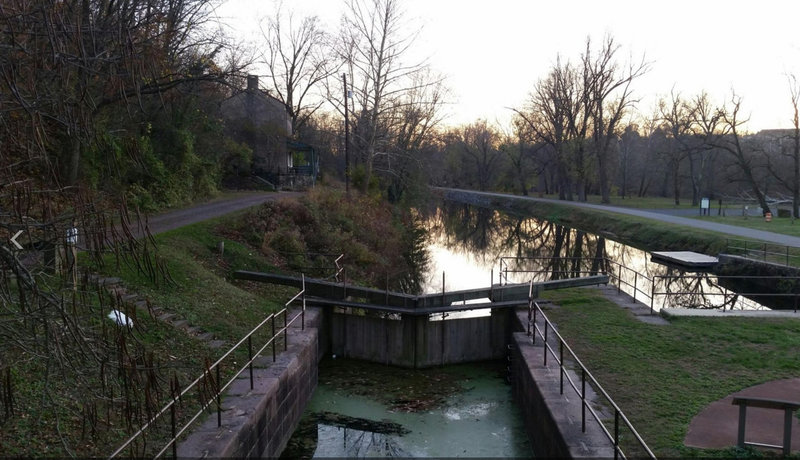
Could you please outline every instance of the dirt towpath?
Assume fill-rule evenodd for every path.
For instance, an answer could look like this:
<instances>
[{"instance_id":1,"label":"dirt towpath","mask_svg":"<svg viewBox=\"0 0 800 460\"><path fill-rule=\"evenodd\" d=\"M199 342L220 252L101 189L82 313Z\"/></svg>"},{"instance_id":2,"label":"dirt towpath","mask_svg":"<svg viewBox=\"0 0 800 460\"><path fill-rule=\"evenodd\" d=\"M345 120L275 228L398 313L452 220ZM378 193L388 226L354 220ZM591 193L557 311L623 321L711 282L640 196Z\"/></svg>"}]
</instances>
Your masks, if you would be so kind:
<instances>
[{"instance_id":1,"label":"dirt towpath","mask_svg":"<svg viewBox=\"0 0 800 460\"><path fill-rule=\"evenodd\" d=\"M549 203L630 215L685 226L712 231L743 238L760 240L793 247L800 247L800 237L793 236L724 224L717 223L646 210L606 205L602 205L579 202L558 200L488 192L442 188L437 188L440 190L474 194L478 196L483 196L502 199L510 199Z\"/></svg>"}]
</instances>

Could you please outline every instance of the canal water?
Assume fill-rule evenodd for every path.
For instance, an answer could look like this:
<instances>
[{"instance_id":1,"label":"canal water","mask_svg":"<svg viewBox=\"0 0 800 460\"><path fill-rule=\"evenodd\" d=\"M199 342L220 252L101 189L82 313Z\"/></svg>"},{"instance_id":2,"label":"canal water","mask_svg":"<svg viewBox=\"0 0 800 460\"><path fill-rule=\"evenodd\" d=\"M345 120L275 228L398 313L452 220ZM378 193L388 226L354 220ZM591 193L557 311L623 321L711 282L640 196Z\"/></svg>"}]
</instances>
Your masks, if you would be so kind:
<instances>
[{"instance_id":1,"label":"canal water","mask_svg":"<svg viewBox=\"0 0 800 460\"><path fill-rule=\"evenodd\" d=\"M335 359L328 357L320 364L319 384L299 426L283 454L284 458L377 457L531 457L532 449L524 429L521 413L512 400L511 387L506 381L504 363L490 362L467 364L421 370L409 370L345 359Z\"/></svg>"},{"instance_id":2,"label":"canal water","mask_svg":"<svg viewBox=\"0 0 800 460\"><path fill-rule=\"evenodd\" d=\"M430 258L425 277L421 282L423 292L428 293L485 287L493 283L524 283L534 279L539 281L602 273L610 273L623 280L621 289L647 305L651 303L655 312L664 308L712 308L761 309L766 308L746 297L721 286L719 280L713 273L692 271L651 261L651 252L615 241L612 235L598 235L555 224L542 219L513 215L491 209L450 202L446 202L421 211L427 232Z\"/></svg>"}]
</instances>

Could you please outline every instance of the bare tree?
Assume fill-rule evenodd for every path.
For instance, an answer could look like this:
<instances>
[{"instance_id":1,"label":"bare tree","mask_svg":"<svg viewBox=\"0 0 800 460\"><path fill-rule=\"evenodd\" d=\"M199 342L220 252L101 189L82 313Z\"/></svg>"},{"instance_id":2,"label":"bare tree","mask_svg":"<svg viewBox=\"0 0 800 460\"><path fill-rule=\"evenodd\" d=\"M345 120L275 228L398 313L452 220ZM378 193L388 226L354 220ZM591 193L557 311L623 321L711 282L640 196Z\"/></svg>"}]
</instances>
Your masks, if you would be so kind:
<instances>
[{"instance_id":1,"label":"bare tree","mask_svg":"<svg viewBox=\"0 0 800 460\"><path fill-rule=\"evenodd\" d=\"M672 190L675 204L680 205L680 171L682 162L687 158L691 149L689 139L692 134L692 125L693 121L692 108L687 102L682 99L680 94L673 90L669 101L662 98L658 103L660 119L663 127L669 135L670 146L663 153L668 163L673 184Z\"/></svg>"},{"instance_id":2,"label":"bare tree","mask_svg":"<svg viewBox=\"0 0 800 460\"><path fill-rule=\"evenodd\" d=\"M726 152L743 175L745 180L762 209L762 214L770 211L765 195L758 184L755 173L755 166L753 157L755 153L752 146L746 145L742 137L741 129L748 120L740 119L741 98L734 93L731 97L730 105L720 109L721 125L721 135L715 138L714 145Z\"/></svg>"},{"instance_id":3,"label":"bare tree","mask_svg":"<svg viewBox=\"0 0 800 460\"><path fill-rule=\"evenodd\" d=\"M348 0L346 13L343 18L338 50L346 71L350 76L353 109L353 147L363 166L364 178L363 189L367 189L371 181L376 157L391 152L393 144L392 134L398 132L395 125L402 117L397 117L398 109L408 104L412 99L408 95L425 87L437 85L440 81L421 78L426 67L424 62L405 62L409 50L414 44L415 34L405 34L403 13L397 0ZM329 90L328 97L343 113L344 101L335 95L340 92Z\"/></svg>"},{"instance_id":4,"label":"bare tree","mask_svg":"<svg viewBox=\"0 0 800 460\"><path fill-rule=\"evenodd\" d=\"M323 31L318 16L310 16L297 19L291 11L286 18L282 10L282 3L279 3L274 16L266 21L266 25L261 27L266 48L261 58L269 70L276 97L284 104L292 122L294 135L324 103L324 98L314 99L313 89L336 71L330 56L328 34Z\"/></svg>"},{"instance_id":5,"label":"bare tree","mask_svg":"<svg viewBox=\"0 0 800 460\"><path fill-rule=\"evenodd\" d=\"M618 136L619 124L628 109L637 101L632 98L632 82L648 71L649 66L644 59L637 63L630 63L623 71L614 58L620 46L615 44L613 38L609 36L603 42L595 58L591 48L591 40L587 38L585 54L581 57L585 74L588 80L585 84L586 97L589 102L588 109L591 118L593 150L598 162L598 178L602 203L610 203L610 183L609 172L612 143Z\"/></svg>"},{"instance_id":6,"label":"bare tree","mask_svg":"<svg viewBox=\"0 0 800 460\"><path fill-rule=\"evenodd\" d=\"M514 110L528 125L536 140L551 146L553 150L559 199L573 200L571 165L570 156L576 143L584 143L574 137L582 130L576 118L579 108L575 95L579 92L578 73L570 63L562 63L559 56L555 65L544 79L539 80L531 93L527 106L522 110Z\"/></svg>"},{"instance_id":7,"label":"bare tree","mask_svg":"<svg viewBox=\"0 0 800 460\"><path fill-rule=\"evenodd\" d=\"M793 111L791 140L792 144L790 156L792 160L792 170L793 172L790 189L792 193L792 207L793 217L797 218L800 214L800 110L800 86L795 75L791 74L787 76L791 98L791 103Z\"/></svg>"},{"instance_id":8,"label":"bare tree","mask_svg":"<svg viewBox=\"0 0 800 460\"><path fill-rule=\"evenodd\" d=\"M468 177L474 178L475 182L471 185L475 186L480 190L489 190L492 184L492 178L495 177L501 156L498 146L500 139L500 135L498 131L484 120L479 120L458 130L458 148L464 159L464 166L468 173Z\"/></svg>"}]
</instances>

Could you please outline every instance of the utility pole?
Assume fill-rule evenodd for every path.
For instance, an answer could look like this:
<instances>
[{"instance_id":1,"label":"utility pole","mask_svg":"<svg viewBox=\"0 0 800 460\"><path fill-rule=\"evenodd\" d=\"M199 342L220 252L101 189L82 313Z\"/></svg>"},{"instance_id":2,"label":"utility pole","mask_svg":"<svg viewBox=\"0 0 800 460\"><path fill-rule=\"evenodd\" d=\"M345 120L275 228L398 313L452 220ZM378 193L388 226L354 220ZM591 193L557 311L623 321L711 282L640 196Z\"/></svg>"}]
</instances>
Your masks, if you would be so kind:
<instances>
[{"instance_id":1,"label":"utility pole","mask_svg":"<svg viewBox=\"0 0 800 460\"><path fill-rule=\"evenodd\" d=\"M349 197L349 178L350 174L349 165L349 125L348 102L347 100L348 96L346 73L342 73L344 95L345 117L345 175L346 193Z\"/></svg>"}]
</instances>

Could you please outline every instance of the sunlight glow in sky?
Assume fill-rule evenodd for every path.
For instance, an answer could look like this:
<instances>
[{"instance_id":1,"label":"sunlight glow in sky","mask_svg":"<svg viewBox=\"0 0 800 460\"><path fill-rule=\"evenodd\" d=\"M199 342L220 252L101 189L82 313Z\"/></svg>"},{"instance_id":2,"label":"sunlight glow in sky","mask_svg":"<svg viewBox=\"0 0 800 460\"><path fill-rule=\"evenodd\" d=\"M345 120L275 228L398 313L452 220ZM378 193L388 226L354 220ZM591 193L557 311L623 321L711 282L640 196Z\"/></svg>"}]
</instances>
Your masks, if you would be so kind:
<instances>
[{"instance_id":1,"label":"sunlight glow in sky","mask_svg":"<svg viewBox=\"0 0 800 460\"><path fill-rule=\"evenodd\" d=\"M431 67L445 75L452 94L447 124L468 123L480 118L505 125L512 115L508 107L521 107L535 82L545 75L559 55L574 62L578 60L588 35L597 43L610 33L621 47L618 54L620 59L645 57L651 64L651 71L634 84L635 97L639 99L638 111L651 114L658 97L667 97L673 88L687 99L705 89L717 104L729 100L732 89L743 98L743 113L750 115L749 130L790 127L791 107L786 73L795 73L800 80L800 35L797 25L800 15L800 2L791 0L764 0L757 2L737 2L714 0L674 0L667 2L624 0L401 0L409 28L421 28L410 63L427 58ZM235 27L235 35L245 41L258 39L257 21L274 11L274 0L225 0L217 13ZM301 14L317 14L330 31L336 31L344 8L341 0L286 0L283 7Z\"/></svg>"}]
</instances>

